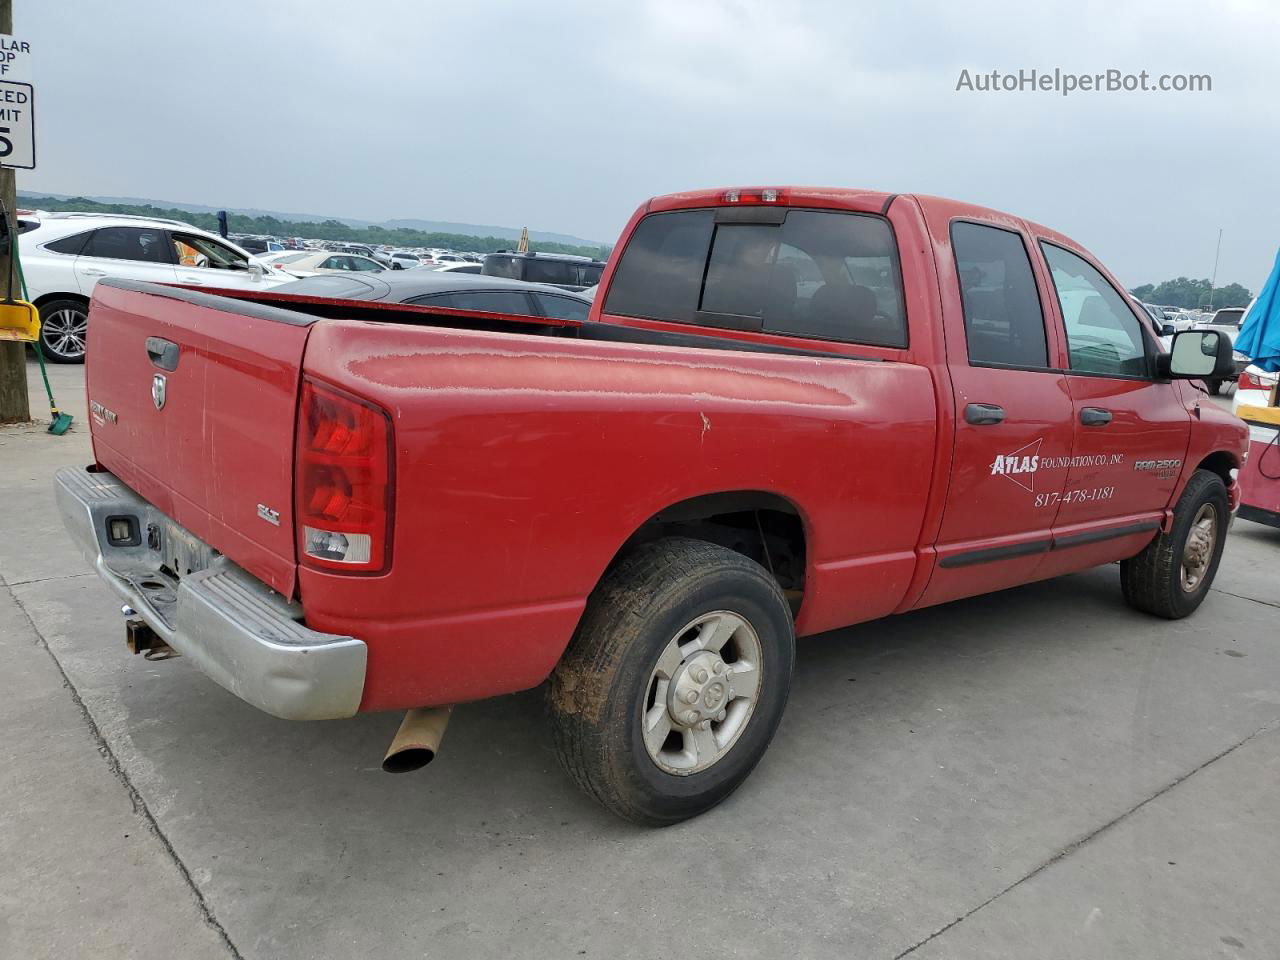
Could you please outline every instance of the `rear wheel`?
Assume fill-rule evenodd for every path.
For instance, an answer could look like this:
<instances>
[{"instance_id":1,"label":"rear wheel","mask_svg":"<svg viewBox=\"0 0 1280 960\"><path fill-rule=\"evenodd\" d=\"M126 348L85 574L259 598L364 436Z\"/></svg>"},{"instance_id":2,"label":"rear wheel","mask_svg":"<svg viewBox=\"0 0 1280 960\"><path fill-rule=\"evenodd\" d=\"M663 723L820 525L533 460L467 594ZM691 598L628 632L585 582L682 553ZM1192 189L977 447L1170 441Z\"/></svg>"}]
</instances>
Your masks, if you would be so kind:
<instances>
[{"instance_id":1,"label":"rear wheel","mask_svg":"<svg viewBox=\"0 0 1280 960\"><path fill-rule=\"evenodd\" d=\"M1224 381L1218 380L1206 380L1205 384L1208 390L1209 394L1215 396L1220 395Z\"/></svg>"},{"instance_id":2,"label":"rear wheel","mask_svg":"<svg viewBox=\"0 0 1280 960\"><path fill-rule=\"evenodd\" d=\"M86 349L88 309L86 304L81 301L69 299L60 299L47 302L39 308L41 326L40 337L44 354L52 363L83 363Z\"/></svg>"},{"instance_id":3,"label":"rear wheel","mask_svg":"<svg viewBox=\"0 0 1280 960\"><path fill-rule=\"evenodd\" d=\"M579 786L619 816L646 825L667 825L700 814L725 798L744 781L768 747L785 707L794 661L794 636L790 610L775 580L754 561L727 549L701 541L670 538L640 547L609 572L590 599L580 627L552 677L548 698L560 760Z\"/></svg>"},{"instance_id":4,"label":"rear wheel","mask_svg":"<svg viewBox=\"0 0 1280 960\"><path fill-rule=\"evenodd\" d=\"M1206 470L1197 470L1192 476L1176 506L1171 531L1160 534L1138 555L1121 563L1121 584L1126 601L1135 608L1170 619L1182 618L1195 611L1206 596L1218 568L1227 532L1229 510L1226 486L1220 477Z\"/></svg>"}]
</instances>

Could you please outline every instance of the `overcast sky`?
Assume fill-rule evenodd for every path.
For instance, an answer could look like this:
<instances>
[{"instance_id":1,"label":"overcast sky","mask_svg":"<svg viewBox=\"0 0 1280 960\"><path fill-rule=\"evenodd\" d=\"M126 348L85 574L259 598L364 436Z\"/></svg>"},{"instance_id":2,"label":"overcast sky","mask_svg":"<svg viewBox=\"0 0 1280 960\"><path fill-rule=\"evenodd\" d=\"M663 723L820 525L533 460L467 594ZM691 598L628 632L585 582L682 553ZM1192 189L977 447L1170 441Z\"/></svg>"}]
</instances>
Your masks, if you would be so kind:
<instances>
[{"instance_id":1,"label":"overcast sky","mask_svg":"<svg viewBox=\"0 0 1280 960\"><path fill-rule=\"evenodd\" d=\"M940 194L1004 209L1060 229L1093 251L1128 285L1211 272L1218 227L1225 228L1218 280L1260 287L1280 246L1280 4L1267 0L1215 2L1048 3L666 0L501 2L497 0L189 3L178 0L15 0L15 34L33 43L40 167L19 173L19 189L111 195L377 219L407 217L523 226L612 241L637 203L660 192L733 184L818 184ZM1211 74L1211 93L956 93L960 71L1072 70Z\"/></svg>"}]
</instances>

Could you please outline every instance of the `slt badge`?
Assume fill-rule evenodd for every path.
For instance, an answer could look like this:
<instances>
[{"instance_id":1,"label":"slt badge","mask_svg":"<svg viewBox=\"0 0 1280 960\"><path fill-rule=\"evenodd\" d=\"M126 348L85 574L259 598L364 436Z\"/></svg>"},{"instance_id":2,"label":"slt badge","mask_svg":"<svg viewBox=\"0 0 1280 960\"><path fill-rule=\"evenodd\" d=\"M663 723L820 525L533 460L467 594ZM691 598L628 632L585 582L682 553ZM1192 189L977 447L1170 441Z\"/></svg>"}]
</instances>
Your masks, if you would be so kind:
<instances>
[{"instance_id":1,"label":"slt badge","mask_svg":"<svg viewBox=\"0 0 1280 960\"><path fill-rule=\"evenodd\" d=\"M154 374L151 389L151 395L156 409L161 410L165 406L166 398L166 379L164 375L160 374Z\"/></svg>"}]
</instances>

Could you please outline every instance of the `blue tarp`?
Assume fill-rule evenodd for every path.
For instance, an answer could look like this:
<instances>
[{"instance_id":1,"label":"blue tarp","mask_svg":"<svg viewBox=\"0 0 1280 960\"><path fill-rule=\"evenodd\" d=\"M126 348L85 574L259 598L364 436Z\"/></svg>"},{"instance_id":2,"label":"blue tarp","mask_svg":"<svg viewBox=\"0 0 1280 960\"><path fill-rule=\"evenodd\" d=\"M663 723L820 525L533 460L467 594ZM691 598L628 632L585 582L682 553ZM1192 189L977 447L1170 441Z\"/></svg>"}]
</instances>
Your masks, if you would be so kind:
<instances>
[{"instance_id":1,"label":"blue tarp","mask_svg":"<svg viewBox=\"0 0 1280 960\"><path fill-rule=\"evenodd\" d=\"M1234 347L1235 350L1249 357L1265 371L1274 372L1280 370L1280 255L1279 253L1272 271L1262 290L1246 316Z\"/></svg>"}]
</instances>

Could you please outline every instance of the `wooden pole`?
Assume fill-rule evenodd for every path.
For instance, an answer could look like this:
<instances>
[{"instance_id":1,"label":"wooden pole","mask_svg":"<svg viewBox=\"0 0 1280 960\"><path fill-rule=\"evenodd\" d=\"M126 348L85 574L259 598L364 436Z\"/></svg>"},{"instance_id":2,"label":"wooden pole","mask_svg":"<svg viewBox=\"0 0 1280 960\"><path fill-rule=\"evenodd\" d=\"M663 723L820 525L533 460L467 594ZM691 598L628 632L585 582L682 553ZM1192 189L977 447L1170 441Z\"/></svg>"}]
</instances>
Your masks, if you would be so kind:
<instances>
[{"instance_id":1,"label":"wooden pole","mask_svg":"<svg viewBox=\"0 0 1280 960\"><path fill-rule=\"evenodd\" d=\"M14 342L0 342L0 423L30 422L25 344ZM1 168L0 173L0 195L11 216L16 208L16 194L15 171L11 168ZM12 10L12 0L0 0L0 33L11 34L13 29ZM0 253L0 283L6 282L10 267L8 253ZM18 240L16 233L11 238L11 245L16 247ZM14 296L20 296L20 291L16 291Z\"/></svg>"}]
</instances>

